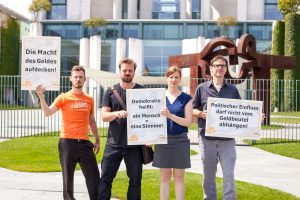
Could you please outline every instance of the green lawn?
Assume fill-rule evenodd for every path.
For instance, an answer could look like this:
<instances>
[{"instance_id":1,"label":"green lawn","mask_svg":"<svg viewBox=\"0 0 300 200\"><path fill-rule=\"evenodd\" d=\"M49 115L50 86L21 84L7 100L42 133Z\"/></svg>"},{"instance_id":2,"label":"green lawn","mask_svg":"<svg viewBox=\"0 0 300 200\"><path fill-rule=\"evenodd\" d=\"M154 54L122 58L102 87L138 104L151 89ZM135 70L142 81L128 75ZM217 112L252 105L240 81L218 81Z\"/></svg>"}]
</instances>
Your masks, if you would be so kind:
<instances>
[{"instance_id":1,"label":"green lawn","mask_svg":"<svg viewBox=\"0 0 300 200\"><path fill-rule=\"evenodd\" d=\"M287 123L300 124L300 112L272 112L271 115L271 122L282 123Z\"/></svg>"},{"instance_id":2,"label":"green lawn","mask_svg":"<svg viewBox=\"0 0 300 200\"><path fill-rule=\"evenodd\" d=\"M296 197L287 193L253 184L245 183L247 182L236 181L237 199L242 200L280 200L300 200ZM159 170L143 170L142 191L142 200L154 200L159 199ZM202 175L193 173L186 173L185 182L185 188L186 190L185 195L185 199L192 200L203 199L203 193L201 183L202 179ZM118 198L124 200L126 199L126 193L128 185L128 180L126 172L119 172L116 179L114 180L112 192L114 198ZM221 199L222 182L222 178L217 178L218 199ZM174 190L174 185L172 184L171 188L170 199L175 199Z\"/></svg>"},{"instance_id":3,"label":"green lawn","mask_svg":"<svg viewBox=\"0 0 300 200\"><path fill-rule=\"evenodd\" d=\"M58 144L59 136L33 136L35 137L19 138L5 141L0 143L0 167L1 167L18 171L29 172L56 172L61 171L61 167L59 162L58 149ZM100 137L100 151L97 155L97 162L99 163L103 155L104 149L106 143L107 137ZM190 154L193 155L197 154L197 152L191 149ZM89 140L94 141L93 136ZM77 169L80 169L79 165L77 165ZM57 134L56 132L51 134Z\"/></svg>"},{"instance_id":4,"label":"green lawn","mask_svg":"<svg viewBox=\"0 0 300 200\"><path fill-rule=\"evenodd\" d=\"M40 172L47 172L60 171L57 146L58 136L35 136L37 137L21 138L10 140L0 143L0 167L2 167L19 171ZM237 181L236 183L238 199L262 199L267 200L280 199L284 200L295 199L299 199L292 195L268 188L243 182ZM142 195L143 195L142 199L146 200L159 199L159 170L144 170L143 174ZM187 172L185 181L186 193L185 199L202 199L202 189L201 185L202 175ZM126 199L126 194L128 183L126 172L119 172L117 177L114 182L113 187L113 197L122 199ZM105 137L100 139L101 141L101 151L97 156L98 163L102 156L106 139ZM221 198L222 179L218 178L217 180L217 184L219 199ZM171 195L170 199L174 199L174 186L172 185ZM294 150L292 154L297 154ZM291 143L283 143L290 145ZM294 145L291 149L295 149ZM280 149L276 147L273 149Z\"/></svg>"},{"instance_id":5,"label":"green lawn","mask_svg":"<svg viewBox=\"0 0 300 200\"><path fill-rule=\"evenodd\" d=\"M274 139L260 139L254 144L253 145L251 141L252 140L244 140L245 143L250 144L254 147L256 147L266 151L284 156L297 159L300 159L300 142L280 142L279 144L278 140ZM268 144L265 143L268 142Z\"/></svg>"},{"instance_id":6,"label":"green lawn","mask_svg":"<svg viewBox=\"0 0 300 200\"><path fill-rule=\"evenodd\" d=\"M300 117L300 112L272 112L271 115L283 116L287 116Z\"/></svg>"},{"instance_id":7,"label":"green lawn","mask_svg":"<svg viewBox=\"0 0 300 200\"><path fill-rule=\"evenodd\" d=\"M58 143L59 137L53 136L34 136L36 137L21 138L5 141L0 143L0 167L1 167L18 171L31 172L54 172L61 171L61 167L59 162L58 151ZM102 157L106 140L106 138L101 138L100 151L97 156L97 161L100 162L100 158ZM77 164L77 170L79 167Z\"/></svg>"}]
</instances>

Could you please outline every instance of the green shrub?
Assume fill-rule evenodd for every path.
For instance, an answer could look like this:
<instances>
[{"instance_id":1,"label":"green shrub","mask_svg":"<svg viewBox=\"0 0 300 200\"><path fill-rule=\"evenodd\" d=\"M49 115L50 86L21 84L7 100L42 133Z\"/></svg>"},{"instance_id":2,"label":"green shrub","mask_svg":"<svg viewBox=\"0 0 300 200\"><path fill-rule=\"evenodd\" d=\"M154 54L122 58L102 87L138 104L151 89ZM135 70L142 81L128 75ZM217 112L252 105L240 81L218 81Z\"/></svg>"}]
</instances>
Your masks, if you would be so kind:
<instances>
[{"instance_id":1,"label":"green shrub","mask_svg":"<svg viewBox=\"0 0 300 200\"><path fill-rule=\"evenodd\" d=\"M296 97L295 92L296 88L295 85L296 81L294 80L299 80L300 78L300 23L300 15L295 13L290 13L285 16L285 46L284 48L285 56L294 56L297 58L296 63L296 68L292 70L285 70L284 74L285 84L284 88L285 88L284 100L285 110L287 111L291 111L295 110L295 105L300 103L300 99L298 97L298 102L296 102Z\"/></svg>"},{"instance_id":2,"label":"green shrub","mask_svg":"<svg viewBox=\"0 0 300 200\"><path fill-rule=\"evenodd\" d=\"M284 85L282 81L277 81L279 80L283 80L284 78L284 71L282 70L275 69L271 69L271 110L273 111L276 106L280 112L283 108L283 98ZM284 55L284 43L285 25L284 21L283 21L278 20L274 22L274 25L272 35L272 55Z\"/></svg>"}]
</instances>

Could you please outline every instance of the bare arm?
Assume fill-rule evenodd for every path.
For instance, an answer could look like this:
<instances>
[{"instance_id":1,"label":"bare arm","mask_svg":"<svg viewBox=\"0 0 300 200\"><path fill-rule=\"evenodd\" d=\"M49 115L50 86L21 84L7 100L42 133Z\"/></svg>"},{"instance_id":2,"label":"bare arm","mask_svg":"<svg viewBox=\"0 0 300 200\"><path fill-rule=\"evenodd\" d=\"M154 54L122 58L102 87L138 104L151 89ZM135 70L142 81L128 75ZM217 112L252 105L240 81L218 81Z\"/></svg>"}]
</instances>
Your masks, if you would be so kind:
<instances>
[{"instance_id":1,"label":"bare arm","mask_svg":"<svg viewBox=\"0 0 300 200\"><path fill-rule=\"evenodd\" d=\"M202 111L201 111L197 109L193 109L193 115L197 117L198 118L206 119L207 113L207 111L206 110Z\"/></svg>"},{"instance_id":2,"label":"bare arm","mask_svg":"<svg viewBox=\"0 0 300 200\"><path fill-rule=\"evenodd\" d=\"M105 122L110 122L118 118L126 118L127 116L127 111L122 110L120 111L114 111L112 112L110 107L102 107L101 116L102 116L102 120Z\"/></svg>"},{"instance_id":3,"label":"bare arm","mask_svg":"<svg viewBox=\"0 0 300 200\"><path fill-rule=\"evenodd\" d=\"M180 117L175 115L171 113L170 112L167 108L165 108L161 110L161 114L167 117L171 120L182 126L183 126L187 127L191 125L192 121L192 115L193 111L192 104L192 100L190 100L185 106L185 111L184 109L185 117Z\"/></svg>"},{"instance_id":4,"label":"bare arm","mask_svg":"<svg viewBox=\"0 0 300 200\"><path fill-rule=\"evenodd\" d=\"M98 131L94 115L92 113L89 117L89 122L90 130L91 130L94 137L95 138L94 149L95 154L97 154L99 152L100 148L100 139L98 133Z\"/></svg>"},{"instance_id":5,"label":"bare arm","mask_svg":"<svg viewBox=\"0 0 300 200\"><path fill-rule=\"evenodd\" d=\"M45 116L47 116L47 117L52 115L59 110L58 109L56 106L52 105L49 107L46 102L44 97L44 93L45 89L42 85L39 85L36 90L36 93L40 101L41 108L43 111Z\"/></svg>"}]
</instances>

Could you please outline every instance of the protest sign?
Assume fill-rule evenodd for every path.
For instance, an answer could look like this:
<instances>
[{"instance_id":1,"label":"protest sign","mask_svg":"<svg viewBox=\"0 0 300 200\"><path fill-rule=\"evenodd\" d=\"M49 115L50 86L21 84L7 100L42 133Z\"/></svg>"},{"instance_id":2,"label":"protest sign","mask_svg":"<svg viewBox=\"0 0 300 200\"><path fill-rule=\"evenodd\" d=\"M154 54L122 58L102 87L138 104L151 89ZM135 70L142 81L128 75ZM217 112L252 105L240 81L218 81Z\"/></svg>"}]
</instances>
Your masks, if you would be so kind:
<instances>
[{"instance_id":1,"label":"protest sign","mask_svg":"<svg viewBox=\"0 0 300 200\"><path fill-rule=\"evenodd\" d=\"M61 45L61 41L60 37L46 37L40 36L32 37L26 36L22 38L22 62L21 73L21 90L35 90L38 85L42 85L48 90L59 90L60 82L60 63Z\"/></svg>"},{"instance_id":2,"label":"protest sign","mask_svg":"<svg viewBox=\"0 0 300 200\"><path fill-rule=\"evenodd\" d=\"M165 89L159 88L154 89L127 89L126 91L127 113L128 111L127 122L127 133L128 145L156 144L167 144L167 131L166 118L159 113L161 109L166 106L166 102Z\"/></svg>"},{"instance_id":3,"label":"protest sign","mask_svg":"<svg viewBox=\"0 0 300 200\"><path fill-rule=\"evenodd\" d=\"M238 138L259 139L261 134L262 101L239 100L235 99L217 98L213 98L209 97L207 105L207 113L205 135L215 137Z\"/></svg>"}]
</instances>

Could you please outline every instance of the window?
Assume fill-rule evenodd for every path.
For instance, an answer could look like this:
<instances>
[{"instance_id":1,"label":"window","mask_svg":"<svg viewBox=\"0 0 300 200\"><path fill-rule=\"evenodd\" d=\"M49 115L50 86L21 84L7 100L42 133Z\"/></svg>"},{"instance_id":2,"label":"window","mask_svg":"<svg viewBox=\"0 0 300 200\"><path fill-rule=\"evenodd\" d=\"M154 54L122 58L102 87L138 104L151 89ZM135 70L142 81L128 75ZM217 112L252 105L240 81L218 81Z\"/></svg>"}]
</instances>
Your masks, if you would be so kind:
<instances>
[{"instance_id":1,"label":"window","mask_svg":"<svg viewBox=\"0 0 300 200\"><path fill-rule=\"evenodd\" d=\"M268 24L263 24L259 25L255 24L248 24L247 28L247 32L253 35L256 39L257 40L272 40L272 25Z\"/></svg>"},{"instance_id":2,"label":"window","mask_svg":"<svg viewBox=\"0 0 300 200\"><path fill-rule=\"evenodd\" d=\"M204 36L204 28L203 24L187 24L186 37L187 39L196 38L199 36Z\"/></svg>"},{"instance_id":3,"label":"window","mask_svg":"<svg viewBox=\"0 0 300 200\"><path fill-rule=\"evenodd\" d=\"M152 18L155 19L180 19L180 1L178 0L153 0L153 5Z\"/></svg>"},{"instance_id":4,"label":"window","mask_svg":"<svg viewBox=\"0 0 300 200\"><path fill-rule=\"evenodd\" d=\"M201 19L201 0L192 0L192 19Z\"/></svg>"},{"instance_id":5,"label":"window","mask_svg":"<svg viewBox=\"0 0 300 200\"><path fill-rule=\"evenodd\" d=\"M124 24L123 27L123 38L127 39L130 38L138 38L139 36L139 25L137 24Z\"/></svg>"},{"instance_id":6,"label":"window","mask_svg":"<svg viewBox=\"0 0 300 200\"><path fill-rule=\"evenodd\" d=\"M265 20L278 20L283 19L283 17L281 13L278 9L278 4L277 0L265 0Z\"/></svg>"},{"instance_id":7,"label":"window","mask_svg":"<svg viewBox=\"0 0 300 200\"><path fill-rule=\"evenodd\" d=\"M182 41L180 40L145 40L143 44L143 62L144 70L146 67L148 71L148 75L153 76L164 76L165 70L167 69L169 56L181 54L181 50L182 46L181 45Z\"/></svg>"},{"instance_id":8,"label":"window","mask_svg":"<svg viewBox=\"0 0 300 200\"><path fill-rule=\"evenodd\" d=\"M66 0L52 0L51 3L51 9L48 13L47 11L47 19L52 19L56 20L61 19L66 19L66 9L67 5L66 4Z\"/></svg>"},{"instance_id":9,"label":"window","mask_svg":"<svg viewBox=\"0 0 300 200\"><path fill-rule=\"evenodd\" d=\"M116 72L116 40L102 40L101 49L101 70L111 72Z\"/></svg>"},{"instance_id":10,"label":"window","mask_svg":"<svg viewBox=\"0 0 300 200\"><path fill-rule=\"evenodd\" d=\"M221 36L220 35L220 31L216 24L208 24L207 27L207 38L212 38Z\"/></svg>"},{"instance_id":11,"label":"window","mask_svg":"<svg viewBox=\"0 0 300 200\"><path fill-rule=\"evenodd\" d=\"M122 3L122 19L127 19L128 17L128 0L123 0Z\"/></svg>"},{"instance_id":12,"label":"window","mask_svg":"<svg viewBox=\"0 0 300 200\"><path fill-rule=\"evenodd\" d=\"M143 38L146 39L182 39L183 37L183 25L181 24L144 24L143 29Z\"/></svg>"}]
</instances>

